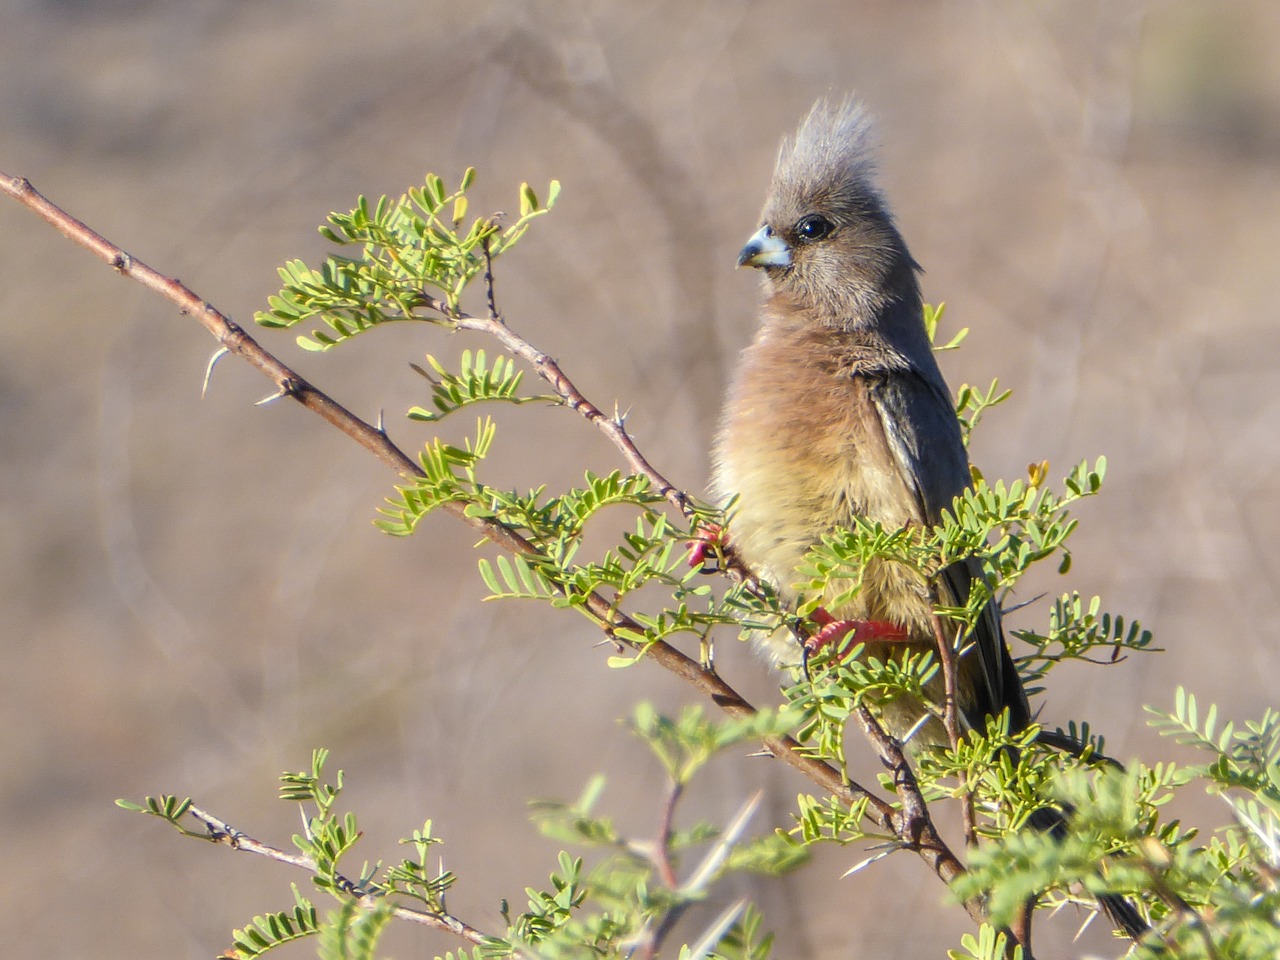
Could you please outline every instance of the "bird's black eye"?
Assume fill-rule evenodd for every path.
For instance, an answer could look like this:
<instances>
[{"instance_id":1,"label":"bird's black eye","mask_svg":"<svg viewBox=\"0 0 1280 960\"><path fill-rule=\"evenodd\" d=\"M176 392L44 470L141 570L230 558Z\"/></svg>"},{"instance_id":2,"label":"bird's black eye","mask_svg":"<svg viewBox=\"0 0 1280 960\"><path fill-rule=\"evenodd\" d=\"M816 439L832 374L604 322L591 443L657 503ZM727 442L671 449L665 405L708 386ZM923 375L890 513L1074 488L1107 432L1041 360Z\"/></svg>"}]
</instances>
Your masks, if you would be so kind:
<instances>
[{"instance_id":1,"label":"bird's black eye","mask_svg":"<svg viewBox=\"0 0 1280 960\"><path fill-rule=\"evenodd\" d=\"M795 231L799 240L806 243L819 241L827 237L834 230L834 224L827 218L819 214L811 214L803 218L796 224Z\"/></svg>"}]
</instances>

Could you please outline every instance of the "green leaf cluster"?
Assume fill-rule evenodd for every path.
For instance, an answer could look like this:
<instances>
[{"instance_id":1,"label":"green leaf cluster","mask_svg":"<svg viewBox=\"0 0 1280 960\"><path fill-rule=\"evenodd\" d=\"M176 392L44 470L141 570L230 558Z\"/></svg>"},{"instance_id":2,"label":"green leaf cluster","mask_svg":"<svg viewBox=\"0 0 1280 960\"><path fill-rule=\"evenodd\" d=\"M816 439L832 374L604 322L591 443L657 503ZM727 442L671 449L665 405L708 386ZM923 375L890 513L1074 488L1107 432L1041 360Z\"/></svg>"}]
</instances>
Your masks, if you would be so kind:
<instances>
[{"instance_id":1,"label":"green leaf cluster","mask_svg":"<svg viewBox=\"0 0 1280 960\"><path fill-rule=\"evenodd\" d=\"M943 513L937 526L927 530L915 526L889 530L879 523L856 518L852 525L828 535L806 555L797 585L805 596L798 611L807 614L820 606L835 609L848 604L860 593L866 572L879 564L896 564L929 581L948 566L976 561L984 567L988 581L977 581L962 606L938 606L938 612L969 630L977 622L991 597L1006 598L1032 566L1056 556L1060 574L1070 569L1070 553L1066 543L1079 523L1070 513L1077 501L1099 493L1105 473L1105 458L1100 458L1092 467L1086 462L1079 463L1063 480L1063 493L1054 492L1033 474L1032 482L990 483L980 477ZM1132 648L1141 648L1135 636Z\"/></svg>"},{"instance_id":2,"label":"green leaf cluster","mask_svg":"<svg viewBox=\"0 0 1280 960\"><path fill-rule=\"evenodd\" d=\"M414 532L419 522L431 512L449 502L474 503L484 489L477 477L477 467L490 452L498 427L490 417L478 419L474 438L466 440L461 447L436 438L429 442L417 456L421 474L396 487L396 496L387 498L387 504L378 510L382 516L374 522L383 531L396 536L407 536Z\"/></svg>"},{"instance_id":3,"label":"green leaf cluster","mask_svg":"<svg viewBox=\"0 0 1280 960\"><path fill-rule=\"evenodd\" d=\"M1200 764L1133 764L1126 773L1109 765L1089 769L1064 769L1053 779L1052 792L1070 818L1064 836L1055 838L1031 831L1007 832L973 853L970 872L954 887L960 897L989 890L993 924L1008 923L1026 897L1035 895L1050 905L1072 900L1071 887L1078 885L1091 893L1123 893L1145 904L1156 933L1136 949L1139 957L1270 959L1280 953L1280 718L1270 709L1257 721L1219 726L1216 705L1201 712L1194 696L1179 688L1172 712L1149 710L1152 725L1161 733L1206 755ZM1204 790L1225 799L1232 820L1203 841L1199 831L1163 814L1176 797L1190 790Z\"/></svg>"},{"instance_id":4,"label":"green leaf cluster","mask_svg":"<svg viewBox=\"0 0 1280 960\"><path fill-rule=\"evenodd\" d=\"M901 698L907 698L920 702L931 715L941 718L941 711L929 701L924 688L939 675L939 665L933 651L913 651L888 659L865 655L863 644L848 649L829 649L808 662L808 671L784 692L793 709L801 713L803 721L795 736L811 755L834 764L847 773L849 762L847 745L848 722L853 711L864 704L875 708Z\"/></svg>"},{"instance_id":5,"label":"green leaf cluster","mask_svg":"<svg viewBox=\"0 0 1280 960\"><path fill-rule=\"evenodd\" d=\"M374 522L388 534L406 536L429 514L445 504L461 505L467 514L505 527L524 538L533 548L523 555L480 559L480 571L493 599L536 599L588 613L588 599L598 592L612 597L618 605L646 587L659 586L671 599L654 612L638 611L612 634L632 651L611 661L616 666L627 666L652 643L685 634L694 636L708 658L711 627L732 622L751 610L778 623L782 617L768 590L718 590L698 581L684 563L685 545L696 538L695 527L723 520L718 510L689 498L689 514L667 510L646 479L617 472L586 472L584 484L550 496L543 486L524 492L496 487L483 480L483 463L493 448L498 424L485 416L461 442L432 437L416 455L421 474L398 485ZM457 189L449 192L436 175L395 202L384 196L372 205L362 197L350 214L332 214L322 232L334 244L359 248L359 256L331 255L318 271L294 261L280 271L286 286L257 321L267 326L288 327L317 319L327 326L300 340L309 349L327 349L378 325L397 320L428 320L448 326L455 320L462 291L523 235L532 220L550 210L560 190L554 181L543 204L526 183L520 189L520 219L503 230L494 218L473 220L464 229L474 171L468 169ZM561 402L558 397L521 393L524 372L512 356L465 350L455 371L430 354L417 370L430 384L429 403L410 407L409 420L435 425L454 413L478 403ZM607 507L631 508L633 520L616 533L617 544L588 559L581 552L588 522ZM747 598L749 592L766 599L763 605Z\"/></svg>"},{"instance_id":6,"label":"green leaf cluster","mask_svg":"<svg viewBox=\"0 0 1280 960\"><path fill-rule=\"evenodd\" d=\"M989 924L984 923L980 926L977 935L967 933L961 936L961 950L949 950L948 957L952 960L1023 960L1024 952L1021 946L1014 946L1010 951L1007 933L998 930Z\"/></svg>"},{"instance_id":7,"label":"green leaf cluster","mask_svg":"<svg viewBox=\"0 0 1280 960\"><path fill-rule=\"evenodd\" d=\"M539 956L574 957L585 941L595 950L590 956L622 956L601 947L607 937L628 950L676 922L691 907L712 897L715 885L734 874L751 873L779 877L807 861L806 849L778 830L748 839L744 832L756 802L750 802L724 827L703 820L681 829L672 828L653 840L622 836L612 819L594 812L606 785L603 777L593 778L576 801L570 803L543 801L533 804L535 820L544 834L558 841L594 850L599 856L589 869L576 859L574 872L596 913L565 924L557 933L537 940ZM737 745L755 742L789 728L792 719L768 711L747 720L710 721L700 708L687 708L677 719L664 716L647 703L636 707L630 727L646 744L668 777L667 817L672 819L677 805L694 778L712 758ZM693 945L686 943L679 956L765 960L772 946L772 936L762 933L759 912L741 907L721 915L725 922L706 927ZM683 874L673 886L667 874ZM560 873L567 875L563 859Z\"/></svg>"},{"instance_id":8,"label":"green leaf cluster","mask_svg":"<svg viewBox=\"0 0 1280 960\"><path fill-rule=\"evenodd\" d=\"M626 837L594 809L604 790L604 778L594 778L575 803L534 803L533 818L546 835L596 854L593 864L586 857L561 850L546 886L525 888L526 908L516 913L504 899L499 908L505 927L501 933L485 936L482 945L444 955L458 960L597 957L623 959L647 938L664 939L689 907L707 901L726 877L744 873L778 876L805 862L806 849L778 831L748 838L746 829L754 801L723 827L702 820L680 830L674 827L677 803L696 775L717 753L783 731L791 721L767 712L749 719L713 722L693 707L672 720L645 704L636 710L631 726L668 775L669 788L664 815L673 827L656 840ZM401 842L412 852L385 869L380 861L350 869L351 852L361 837L355 813L338 811L344 779L340 770L331 781L325 774L328 751L314 750L309 769L281 775L279 797L302 808L305 827L292 841L311 866L313 885L337 900L337 908L320 918L315 906L293 886L294 906L289 910L257 916L245 927L234 931L224 958L255 958L300 939L315 937L321 960L375 960L381 935L399 910L457 925L446 904L446 893L458 880L451 872L427 866L437 844L430 820ZM773 937L763 931L759 912L740 902L682 946L678 954L691 960L767 960ZM137 803L118 801L121 807L161 818L189 837L218 839L181 823L192 807L190 801L164 796ZM687 876L673 884L668 875L677 869ZM690 868L682 871L683 862L698 855Z\"/></svg>"},{"instance_id":9,"label":"green leaf cluster","mask_svg":"<svg viewBox=\"0 0 1280 960\"><path fill-rule=\"evenodd\" d=\"M295 902L293 909L255 917L247 927L232 932L232 956L251 958L261 956L273 948L318 934L322 927L315 908L311 901L301 895L296 885L292 885Z\"/></svg>"},{"instance_id":10,"label":"green leaf cluster","mask_svg":"<svg viewBox=\"0 0 1280 960\"><path fill-rule=\"evenodd\" d=\"M456 373L449 371L432 355L425 357L435 375L416 365L412 368L431 383L434 412L415 405L407 413L409 419L422 422L433 422L468 405L488 401L497 401L518 404L540 401L558 404L559 398L550 395L534 396L521 396L518 392L523 376L512 358L498 355L490 367L485 350L464 350L460 359L460 370Z\"/></svg>"},{"instance_id":11,"label":"green leaf cluster","mask_svg":"<svg viewBox=\"0 0 1280 960\"><path fill-rule=\"evenodd\" d=\"M456 315L464 289L524 235L532 221L552 208L559 193L559 183L552 181L543 204L527 183L520 186L518 219L504 228L499 215L468 219L470 189L476 176L473 168L466 169L457 188L450 191L439 176L429 172L424 183L395 200L384 195L371 203L362 195L348 214L331 213L320 234L338 246L355 249L351 255L331 254L317 271L298 259L290 261L278 270L284 287L269 299L269 310L255 313L255 321L266 327L285 328L318 321L324 325L298 337L300 347L321 352L389 321L438 320L420 312L433 305L429 298L438 294L446 317Z\"/></svg>"},{"instance_id":12,"label":"green leaf cluster","mask_svg":"<svg viewBox=\"0 0 1280 960\"><path fill-rule=\"evenodd\" d=\"M1087 660L1091 662L1117 662L1128 651L1154 652L1153 635L1139 623L1101 610L1101 598L1094 596L1086 603L1077 592L1065 593L1055 601L1049 613L1048 629L1042 632L1031 629L1014 630L1012 635L1035 649L1018 657L1019 670L1030 695L1040 691L1038 683L1054 665L1065 660Z\"/></svg>"}]
</instances>

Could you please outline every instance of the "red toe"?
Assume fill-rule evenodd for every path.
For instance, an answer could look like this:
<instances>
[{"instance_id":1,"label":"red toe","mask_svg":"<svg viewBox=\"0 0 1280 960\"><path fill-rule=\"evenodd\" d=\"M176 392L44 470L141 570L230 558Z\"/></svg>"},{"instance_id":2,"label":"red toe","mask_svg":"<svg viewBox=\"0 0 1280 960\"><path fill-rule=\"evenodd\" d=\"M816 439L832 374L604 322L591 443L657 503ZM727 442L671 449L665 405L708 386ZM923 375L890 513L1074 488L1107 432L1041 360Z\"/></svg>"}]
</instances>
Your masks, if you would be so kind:
<instances>
[{"instance_id":1,"label":"red toe","mask_svg":"<svg viewBox=\"0 0 1280 960\"><path fill-rule=\"evenodd\" d=\"M805 646L809 653L813 653L852 634L852 646L857 643L870 642L903 642L909 639L907 632L903 627L888 621L880 620L837 620L822 608L817 608L809 618L820 628L806 640Z\"/></svg>"}]
</instances>

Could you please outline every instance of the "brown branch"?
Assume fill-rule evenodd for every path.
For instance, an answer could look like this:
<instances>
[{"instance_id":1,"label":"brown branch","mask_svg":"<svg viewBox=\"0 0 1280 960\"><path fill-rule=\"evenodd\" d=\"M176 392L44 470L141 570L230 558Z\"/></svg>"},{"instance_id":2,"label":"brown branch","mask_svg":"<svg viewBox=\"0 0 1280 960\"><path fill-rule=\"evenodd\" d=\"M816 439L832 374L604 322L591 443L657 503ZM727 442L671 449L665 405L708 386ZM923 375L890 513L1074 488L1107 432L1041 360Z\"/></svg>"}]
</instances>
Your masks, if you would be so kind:
<instances>
[{"instance_id":1,"label":"brown branch","mask_svg":"<svg viewBox=\"0 0 1280 960\"><path fill-rule=\"evenodd\" d=\"M901 814L895 814L894 833L911 849L918 849L927 833L932 832L933 826L913 771L903 752L901 744L887 733L868 707L860 705L853 710L867 738L885 766L893 775L894 785L902 807Z\"/></svg>"},{"instance_id":2,"label":"brown branch","mask_svg":"<svg viewBox=\"0 0 1280 960\"><path fill-rule=\"evenodd\" d=\"M485 264L484 278L488 316L492 321L501 322L496 303L495 284L492 266L492 256L490 248L489 238L486 234L481 243Z\"/></svg>"},{"instance_id":3,"label":"brown branch","mask_svg":"<svg viewBox=\"0 0 1280 960\"><path fill-rule=\"evenodd\" d=\"M697 515L693 499L659 472L640 451L625 428L625 416L608 416L582 393L551 357L511 330L498 313L494 299L491 263L486 245L485 249L486 265L485 279L488 317L480 317L456 311L442 300L423 294L422 306L439 314L450 327L491 335L511 352L525 360L544 381L548 383L568 408L579 414L603 433L622 454L633 473L646 477L659 494L688 519ZM754 575L736 554L730 542L722 541L716 547L720 570L738 582L754 584Z\"/></svg>"},{"instance_id":4,"label":"brown branch","mask_svg":"<svg viewBox=\"0 0 1280 960\"><path fill-rule=\"evenodd\" d=\"M1160 860L1167 860L1167 854L1153 838L1140 865L1152 882L1152 889L1171 910L1177 921L1197 932L1203 943L1206 956L1213 960L1219 960L1219 954L1216 948L1211 930L1204 916L1167 884L1164 873L1168 863L1156 864L1151 853L1156 852ZM1172 928L1160 936L1170 950L1177 950L1177 938Z\"/></svg>"},{"instance_id":5,"label":"brown branch","mask_svg":"<svg viewBox=\"0 0 1280 960\"><path fill-rule=\"evenodd\" d=\"M26 179L0 173L0 190L38 215L70 240L85 248L123 274L168 299L207 328L225 350L240 357L274 382L280 396L290 397L351 438L403 477L421 477L421 469L378 428L357 417L268 352L240 327L177 280L160 274L42 196ZM608 418L578 390L552 359L510 331L501 320L452 315L442 310L458 327L490 334L531 364L567 403L603 431L621 451L633 470L649 478L661 495L688 516L692 508L690 498L662 476L634 446L620 418ZM869 818L881 828L895 831L901 821L891 805L824 762L804 753L794 738L774 736L764 740L765 749L825 791L849 806L865 798ZM757 711L711 668L704 666L662 640L643 647L645 655L698 690L733 718L752 718ZM948 884L965 871L927 817L911 845L939 877ZM541 556L536 546L517 532L491 519L467 515L460 503L444 503L442 508L509 552L526 556ZM644 631L638 623L616 610L604 596L592 593L583 604L608 636L618 641L617 630ZM987 916L982 903L976 898L965 905L970 915L979 922ZM442 303L427 301L432 309L442 309Z\"/></svg>"},{"instance_id":6,"label":"brown branch","mask_svg":"<svg viewBox=\"0 0 1280 960\"><path fill-rule=\"evenodd\" d=\"M899 742L888 734L868 707L860 704L853 713L885 767L892 773L895 787L902 809L892 817L889 826L907 849L913 850L929 863L944 880L950 882L939 867L955 857L939 837L912 769ZM984 923L988 918L980 898L973 898L963 904L974 922ZM1031 960L1028 931L1024 959ZM1025 941L1015 932L1011 932L1011 938L1020 944ZM964 872L962 865L952 878Z\"/></svg>"},{"instance_id":7,"label":"brown branch","mask_svg":"<svg viewBox=\"0 0 1280 960\"><path fill-rule=\"evenodd\" d=\"M956 751L960 740L960 729L958 711L958 666L955 647L948 641L940 616L935 612L931 618L934 636L944 680L944 700L943 723L951 750ZM967 786L965 773L957 774L960 793L963 835L966 846L971 849L977 846L977 836L972 795Z\"/></svg>"},{"instance_id":8,"label":"brown branch","mask_svg":"<svg viewBox=\"0 0 1280 960\"><path fill-rule=\"evenodd\" d=\"M673 894L677 894L680 885L671 858L671 844L676 807L683 793L683 783L673 778L669 783L664 797L656 839L648 858L654 867L662 884ZM633 955L633 960L653 960L670 931L686 911L689 903L686 899L669 909L653 928L646 927L641 942Z\"/></svg>"},{"instance_id":9,"label":"brown branch","mask_svg":"<svg viewBox=\"0 0 1280 960\"><path fill-rule=\"evenodd\" d=\"M192 805L186 811L205 827L206 835L184 830L187 835L194 836L241 851L265 857L316 874L316 864L312 859L300 854L290 853L257 840L232 827L220 819ZM447 932L478 945L483 945L495 939L450 914L429 912L392 904L392 913L397 918ZM351 896L366 907L372 907L380 902L389 902L375 894L363 892L358 885L341 875L336 875L337 885L342 892Z\"/></svg>"},{"instance_id":10,"label":"brown branch","mask_svg":"<svg viewBox=\"0 0 1280 960\"><path fill-rule=\"evenodd\" d=\"M671 859L671 844L674 827L674 816L676 808L683 791L683 783L673 779L669 785L664 800L656 842L654 862L660 878L665 886L674 891L679 885Z\"/></svg>"},{"instance_id":11,"label":"brown branch","mask_svg":"<svg viewBox=\"0 0 1280 960\"><path fill-rule=\"evenodd\" d=\"M943 675L944 687L943 723L950 747L954 750L959 746L960 732L958 710L958 668L955 649L947 638L939 615L935 613L931 618L935 642Z\"/></svg>"},{"instance_id":12,"label":"brown branch","mask_svg":"<svg viewBox=\"0 0 1280 960\"><path fill-rule=\"evenodd\" d=\"M578 413L604 433L621 452L632 471L647 478L659 494L686 516L693 516L692 499L653 467L635 445L625 428L624 417L609 417L587 398L564 373L555 360L515 333L498 316L480 317L462 313L451 313L443 302L428 298L425 306L444 315L450 325L460 329L478 332L494 337L509 351L525 360L552 388L570 409Z\"/></svg>"}]
</instances>

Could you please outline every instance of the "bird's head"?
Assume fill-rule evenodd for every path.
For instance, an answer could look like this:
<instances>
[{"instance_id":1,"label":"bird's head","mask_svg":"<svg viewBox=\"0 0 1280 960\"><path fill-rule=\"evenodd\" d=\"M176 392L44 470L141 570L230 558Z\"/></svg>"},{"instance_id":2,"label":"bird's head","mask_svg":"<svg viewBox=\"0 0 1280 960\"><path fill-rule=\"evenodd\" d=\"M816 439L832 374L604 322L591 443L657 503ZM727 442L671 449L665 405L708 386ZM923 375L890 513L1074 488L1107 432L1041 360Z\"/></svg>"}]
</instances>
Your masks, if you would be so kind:
<instances>
[{"instance_id":1,"label":"bird's head","mask_svg":"<svg viewBox=\"0 0 1280 960\"><path fill-rule=\"evenodd\" d=\"M902 284L915 285L915 266L875 184L870 123L857 101L847 99L835 105L821 99L807 115L794 135L783 140L759 228L741 251L737 264L764 270L768 287L823 322L846 326L868 323L889 303L902 297Z\"/></svg>"}]
</instances>

